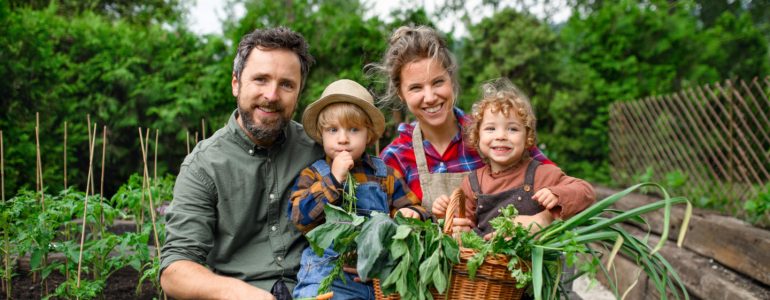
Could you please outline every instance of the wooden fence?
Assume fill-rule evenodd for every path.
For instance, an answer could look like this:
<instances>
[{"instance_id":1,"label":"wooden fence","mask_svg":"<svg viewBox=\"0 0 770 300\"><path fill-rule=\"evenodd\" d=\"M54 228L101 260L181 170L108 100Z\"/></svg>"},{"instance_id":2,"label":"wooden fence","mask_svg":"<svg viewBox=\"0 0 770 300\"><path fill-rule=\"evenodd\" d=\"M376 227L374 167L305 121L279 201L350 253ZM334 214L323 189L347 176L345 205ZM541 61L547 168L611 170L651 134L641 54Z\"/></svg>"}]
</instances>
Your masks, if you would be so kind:
<instances>
[{"instance_id":1,"label":"wooden fence","mask_svg":"<svg viewBox=\"0 0 770 300\"><path fill-rule=\"evenodd\" d=\"M610 157L613 179L621 183L631 183L651 170L653 181L666 182L666 177L679 173L688 179L680 191L695 201L704 197L718 197L731 200L729 208L740 210L743 201L757 196L759 192L770 180L770 99L770 76L763 79L756 78L748 83L742 80L737 82L728 81L685 90L669 95L650 97L629 102L617 102L611 106L609 123L610 139Z\"/></svg>"}]
</instances>

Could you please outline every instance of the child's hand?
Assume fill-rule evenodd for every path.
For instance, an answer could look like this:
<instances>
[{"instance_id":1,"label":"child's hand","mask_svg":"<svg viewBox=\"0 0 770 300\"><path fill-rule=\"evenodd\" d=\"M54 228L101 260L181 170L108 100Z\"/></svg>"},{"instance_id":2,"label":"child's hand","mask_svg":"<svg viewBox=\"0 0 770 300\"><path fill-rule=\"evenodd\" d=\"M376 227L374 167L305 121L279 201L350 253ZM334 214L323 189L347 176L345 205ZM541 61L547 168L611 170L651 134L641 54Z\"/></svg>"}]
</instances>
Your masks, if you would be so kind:
<instances>
[{"instance_id":1,"label":"child's hand","mask_svg":"<svg viewBox=\"0 0 770 300\"><path fill-rule=\"evenodd\" d=\"M352 157L348 151L342 151L335 157L332 163L331 170L332 174L339 183L343 183L347 178L348 173L350 169L354 166L354 161Z\"/></svg>"},{"instance_id":2,"label":"child's hand","mask_svg":"<svg viewBox=\"0 0 770 300\"><path fill-rule=\"evenodd\" d=\"M447 208L448 204L450 200L448 196L444 195L440 195L442 196L437 197L433 203L431 208L433 215L434 215L438 218L444 218Z\"/></svg>"},{"instance_id":3,"label":"child's hand","mask_svg":"<svg viewBox=\"0 0 770 300\"><path fill-rule=\"evenodd\" d=\"M462 232L466 232L471 231L474 227L475 229L476 225L474 222L467 218L453 218L453 224L452 229L453 235L458 234Z\"/></svg>"},{"instance_id":4,"label":"child's hand","mask_svg":"<svg viewBox=\"0 0 770 300\"><path fill-rule=\"evenodd\" d=\"M559 200L558 196L553 194L548 188L544 188L539 190L533 195L532 199L536 201L547 210L551 209L558 205Z\"/></svg>"},{"instance_id":5,"label":"child's hand","mask_svg":"<svg viewBox=\"0 0 770 300\"><path fill-rule=\"evenodd\" d=\"M551 224L553 220L549 211L545 210L535 215L528 216L520 215L514 218L514 222L519 223L525 228L527 228L533 233L537 232L541 229Z\"/></svg>"},{"instance_id":6,"label":"child's hand","mask_svg":"<svg viewBox=\"0 0 770 300\"><path fill-rule=\"evenodd\" d=\"M405 207L398 210L403 216L407 218L411 218L420 219L420 214L417 212L411 209Z\"/></svg>"}]
</instances>

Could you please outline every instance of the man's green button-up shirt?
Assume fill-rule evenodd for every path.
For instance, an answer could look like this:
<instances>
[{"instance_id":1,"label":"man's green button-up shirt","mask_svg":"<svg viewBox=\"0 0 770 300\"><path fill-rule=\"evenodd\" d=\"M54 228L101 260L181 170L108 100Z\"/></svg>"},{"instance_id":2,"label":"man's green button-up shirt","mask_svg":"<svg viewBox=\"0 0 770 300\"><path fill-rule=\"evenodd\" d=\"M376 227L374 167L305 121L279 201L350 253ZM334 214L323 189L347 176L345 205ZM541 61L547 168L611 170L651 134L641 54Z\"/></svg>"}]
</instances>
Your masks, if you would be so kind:
<instances>
[{"instance_id":1,"label":"man's green button-up shirt","mask_svg":"<svg viewBox=\"0 0 770 300\"><path fill-rule=\"evenodd\" d=\"M269 291L276 280L282 278L293 288L298 270L301 253L307 243L300 233L287 218L289 192L295 178L302 169L323 156L323 149L306 135L301 125L291 120L282 137L269 149L260 148L250 140L237 123L235 111L226 126L207 139L199 143L183 162L174 189L174 197L166 215L166 241L162 249L161 260L161 272L171 263L178 260L188 260L205 265L218 274L241 279L259 288Z\"/></svg>"}]
</instances>

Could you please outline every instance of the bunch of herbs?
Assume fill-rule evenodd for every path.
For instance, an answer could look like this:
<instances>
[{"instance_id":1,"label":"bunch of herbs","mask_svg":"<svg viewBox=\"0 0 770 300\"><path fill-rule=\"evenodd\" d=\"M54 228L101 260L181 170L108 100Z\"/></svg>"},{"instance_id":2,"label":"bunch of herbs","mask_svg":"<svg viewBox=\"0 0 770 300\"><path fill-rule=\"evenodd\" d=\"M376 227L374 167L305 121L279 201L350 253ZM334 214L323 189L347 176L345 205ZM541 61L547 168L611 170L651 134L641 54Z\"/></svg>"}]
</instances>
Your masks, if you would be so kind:
<instances>
[{"instance_id":1,"label":"bunch of herbs","mask_svg":"<svg viewBox=\"0 0 770 300\"><path fill-rule=\"evenodd\" d=\"M311 230L306 236L312 249L319 257L323 256L324 250L330 247L339 255L334 261L334 265L330 274L324 278L320 284L318 291L319 295L329 292L334 279L338 278L344 282L346 281L343 267L350 265L354 265L356 257L355 252L357 247L356 238L361 231L362 225L367 218L356 214L356 204L358 200L355 192L357 184L351 173L347 177L342 196L342 208L328 203L324 207L325 223Z\"/></svg>"},{"instance_id":2,"label":"bunch of herbs","mask_svg":"<svg viewBox=\"0 0 770 300\"><path fill-rule=\"evenodd\" d=\"M557 299L565 294L562 284L586 273L593 277L599 271L604 273L606 278L616 278L610 274L615 256L620 253L636 262L651 280L662 299L670 297L689 299L686 289L676 271L658 251L662 248L669 235L671 207L675 204L686 204L687 208L678 238L678 245L681 246L692 210L690 202L682 197L671 197L663 187L655 183L641 183L603 199L568 220L558 220L536 232L529 234L521 227L512 222L516 214L512 207L501 210L501 214L490 223L497 232L490 241L485 241L476 235L469 233L462 236L463 246L479 251L467 264L471 276L489 254L506 254L510 260L508 267L520 288L531 282L531 291L536 299ZM664 216L664 229L658 243L653 247L647 244L647 236L641 239L627 232L619 223L627 221L648 224L642 215L663 208ZM659 189L663 199L626 211L613 210L610 206L629 194L640 189ZM589 259L582 262L579 267L583 272L571 278L561 279L562 259L566 259L567 265L574 265L580 253L587 254ZM601 264L602 253L588 246L592 244L605 248L609 254L606 265ZM621 298L616 284L610 279L610 287L616 297ZM529 271L522 271L518 263L530 264Z\"/></svg>"},{"instance_id":3,"label":"bunch of herbs","mask_svg":"<svg viewBox=\"0 0 770 300\"><path fill-rule=\"evenodd\" d=\"M434 288L439 293L446 292L451 274L452 265L459 263L459 247L456 240L442 232L440 225L429 220L423 221L404 217L399 214L393 220L384 214L373 214L371 218L365 223L361 232L358 237L359 251L357 269L362 280L377 278L381 280L381 291L386 295L397 291L403 299L434 299L430 289Z\"/></svg>"}]
</instances>

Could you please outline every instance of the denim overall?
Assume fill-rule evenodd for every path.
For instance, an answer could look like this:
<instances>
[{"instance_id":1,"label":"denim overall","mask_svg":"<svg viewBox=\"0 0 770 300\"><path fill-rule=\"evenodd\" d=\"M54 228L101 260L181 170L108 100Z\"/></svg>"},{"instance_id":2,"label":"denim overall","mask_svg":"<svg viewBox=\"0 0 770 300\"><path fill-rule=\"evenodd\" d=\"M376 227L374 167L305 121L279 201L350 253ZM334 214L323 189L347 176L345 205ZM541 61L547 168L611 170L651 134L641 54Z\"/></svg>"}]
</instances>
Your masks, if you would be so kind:
<instances>
[{"instance_id":1,"label":"denim overall","mask_svg":"<svg viewBox=\"0 0 770 300\"><path fill-rule=\"evenodd\" d=\"M494 194L482 194L480 186L478 181L477 172L471 172L470 179L471 188L477 199L476 215L478 227L474 229L479 235L483 236L493 231L489 221L500 214L498 210L503 208L510 204L514 204L520 215L536 215L545 209L536 201L532 199L534 192L534 183L535 169L542 164L534 159L528 164L523 185L506 191Z\"/></svg>"},{"instance_id":2,"label":"denim overall","mask_svg":"<svg viewBox=\"0 0 770 300\"><path fill-rule=\"evenodd\" d=\"M335 260L340 256L330 247L325 249L322 257L317 256L311 247L307 247L302 253L299 272L297 276L298 282L293 293L294 298L315 297L318 293L318 289L323 278L331 273ZM356 204L357 214L363 216L368 216L374 211L389 213L391 200L380 183L387 178L387 167L379 157L370 156L375 169L375 176L381 180L376 181L360 182L356 189L356 196L358 200ZM334 280L331 289L334 293L333 299L374 299L374 290L371 284L353 282L354 275L345 273L346 280L344 283L338 278ZM318 160L312 166L321 176L329 176L331 172L329 165L325 160Z\"/></svg>"}]
</instances>

